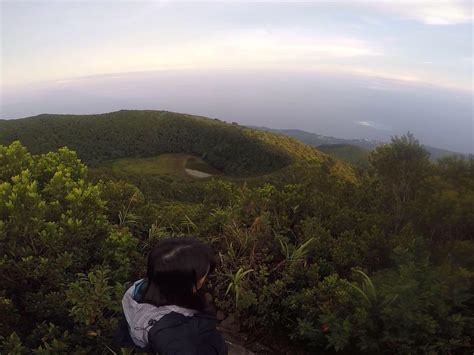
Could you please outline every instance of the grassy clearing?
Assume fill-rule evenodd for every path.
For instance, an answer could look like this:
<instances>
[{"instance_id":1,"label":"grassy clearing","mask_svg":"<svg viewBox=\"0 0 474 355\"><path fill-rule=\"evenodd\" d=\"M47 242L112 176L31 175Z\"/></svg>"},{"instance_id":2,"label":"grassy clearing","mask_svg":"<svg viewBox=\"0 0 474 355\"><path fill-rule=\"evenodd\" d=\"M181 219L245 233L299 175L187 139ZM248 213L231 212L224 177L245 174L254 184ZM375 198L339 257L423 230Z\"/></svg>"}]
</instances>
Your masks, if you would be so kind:
<instances>
[{"instance_id":1,"label":"grassy clearing","mask_svg":"<svg viewBox=\"0 0 474 355\"><path fill-rule=\"evenodd\" d=\"M208 174L215 175L222 175L222 173L205 162L201 158L186 154L182 154L162 154L158 156L149 158L131 158L119 159L105 163L103 166L111 170L113 173L121 175L137 175L160 176L167 175L169 176L193 179L193 177L186 173L185 169L189 169L201 171Z\"/></svg>"},{"instance_id":2,"label":"grassy clearing","mask_svg":"<svg viewBox=\"0 0 474 355\"><path fill-rule=\"evenodd\" d=\"M218 170L214 168L201 159L201 158L193 156L189 156L185 163L185 168L199 171L212 175L222 175L222 173Z\"/></svg>"},{"instance_id":3,"label":"grassy clearing","mask_svg":"<svg viewBox=\"0 0 474 355\"><path fill-rule=\"evenodd\" d=\"M200 158L189 154L179 153L168 153L148 158L126 158L114 160L103 163L98 168L91 168L90 171L98 178L106 178L112 176L117 179L128 181L136 185L144 191L152 195L158 191L168 190L170 191L180 184L198 184L207 181L211 178L220 178L234 183L238 185L249 184L258 184L273 177L277 178L278 174L285 171L285 168L268 174L262 174L251 176L241 177L226 175L217 169L208 164ZM207 176L194 173L188 169L212 175L213 176ZM180 191L186 189L184 188L179 188Z\"/></svg>"}]
</instances>

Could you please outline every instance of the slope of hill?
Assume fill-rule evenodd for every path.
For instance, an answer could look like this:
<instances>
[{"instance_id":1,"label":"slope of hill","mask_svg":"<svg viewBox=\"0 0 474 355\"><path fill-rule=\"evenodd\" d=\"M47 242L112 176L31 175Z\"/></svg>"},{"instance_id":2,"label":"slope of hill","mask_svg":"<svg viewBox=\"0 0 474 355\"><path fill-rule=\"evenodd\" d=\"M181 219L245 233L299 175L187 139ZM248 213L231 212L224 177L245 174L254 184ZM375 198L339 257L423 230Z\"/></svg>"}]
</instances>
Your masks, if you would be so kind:
<instances>
[{"instance_id":1,"label":"slope of hill","mask_svg":"<svg viewBox=\"0 0 474 355\"><path fill-rule=\"evenodd\" d=\"M116 112L93 115L51 115L47 114L21 119L0 121L0 144L8 144L15 140L19 140L35 154L51 151L66 146L76 151L81 159L91 166L97 166L107 161L123 158L148 158L167 153L183 153L200 157L212 167L226 174L237 176L253 176L278 170L290 164L297 159L307 159L326 160L326 156L315 149L287 136L252 129L214 119L164 111L135 111L123 110Z\"/></svg>"},{"instance_id":2,"label":"slope of hill","mask_svg":"<svg viewBox=\"0 0 474 355\"><path fill-rule=\"evenodd\" d=\"M347 139L332 137L295 129L275 129L264 127L254 127L254 128L265 131L282 134L298 139L305 143L318 148L320 150L334 157L350 163L356 162L365 164L368 162L363 160L364 155L367 156L369 152L377 147L386 143L378 140L358 139ZM460 153L425 145L423 146L430 154L430 159L434 161L440 158L448 156L464 156ZM344 153L341 153L342 146L344 146ZM330 148L331 144L336 146ZM354 162L353 157L357 157Z\"/></svg>"},{"instance_id":3,"label":"slope of hill","mask_svg":"<svg viewBox=\"0 0 474 355\"><path fill-rule=\"evenodd\" d=\"M261 130L286 135L297 139L302 141L307 144L316 147L323 145L334 145L338 144L343 145L348 145L355 146L369 150L371 150L380 145L384 144L384 142L375 140L361 139L350 139L338 138L330 136L326 136L302 130L296 129L276 129L265 127L252 127L259 130Z\"/></svg>"},{"instance_id":4,"label":"slope of hill","mask_svg":"<svg viewBox=\"0 0 474 355\"><path fill-rule=\"evenodd\" d=\"M317 146L317 149L327 154L343 161L362 166L367 166L368 162L368 158L370 151L361 147L353 145L347 144L326 144Z\"/></svg>"}]
</instances>

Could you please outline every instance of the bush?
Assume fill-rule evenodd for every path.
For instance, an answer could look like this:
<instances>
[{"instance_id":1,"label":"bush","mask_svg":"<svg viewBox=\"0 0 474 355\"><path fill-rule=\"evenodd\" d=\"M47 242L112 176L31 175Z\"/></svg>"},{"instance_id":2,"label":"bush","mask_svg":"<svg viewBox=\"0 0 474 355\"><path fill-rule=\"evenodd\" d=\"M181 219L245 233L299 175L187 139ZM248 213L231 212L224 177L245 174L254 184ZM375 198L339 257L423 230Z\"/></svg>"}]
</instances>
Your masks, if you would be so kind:
<instances>
[{"instance_id":1,"label":"bush","mask_svg":"<svg viewBox=\"0 0 474 355\"><path fill-rule=\"evenodd\" d=\"M214 179L200 185L205 198L195 202L170 200L153 203L136 187L128 182L106 180L95 183L88 179L88 168L67 147L41 155L31 155L18 141L0 149L0 314L1 352L14 354L87 353L128 353L112 345L111 337L121 313L121 298L127 283L144 275L146 253L164 236L195 235L215 248L219 264L216 273L209 279L218 306L233 317L252 340L266 341L277 352L295 344L309 352L391 353L466 352L472 345L473 324L473 243L469 238L471 192L468 165L458 162L425 166L425 157L413 139L382 148L373 158L372 171L365 172L352 181L334 176L334 163L309 162L286 168L282 174L247 185ZM427 182L415 192L412 185L393 189L398 180L388 177L391 160L401 175L407 166L402 160L407 158L403 144L408 144L421 161L415 172ZM402 194L391 204L389 197L393 192ZM458 206L452 210L441 205Z\"/></svg>"}]
</instances>

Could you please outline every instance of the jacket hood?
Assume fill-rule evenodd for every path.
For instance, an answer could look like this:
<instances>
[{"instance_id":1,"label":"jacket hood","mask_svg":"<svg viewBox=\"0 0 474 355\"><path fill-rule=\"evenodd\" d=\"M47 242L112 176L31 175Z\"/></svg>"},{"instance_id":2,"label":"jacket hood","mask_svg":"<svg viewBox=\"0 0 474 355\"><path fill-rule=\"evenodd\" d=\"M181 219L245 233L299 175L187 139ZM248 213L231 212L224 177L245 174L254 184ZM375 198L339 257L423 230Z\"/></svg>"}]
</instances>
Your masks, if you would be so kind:
<instances>
[{"instance_id":1,"label":"jacket hood","mask_svg":"<svg viewBox=\"0 0 474 355\"><path fill-rule=\"evenodd\" d=\"M146 303L138 303L135 299L138 289L144 280L142 279L135 282L126 292L122 300L123 311L128 324L130 335L135 345L144 348L148 346L148 333L154 324L166 315L172 312L175 312L187 317L194 316L197 311L173 305L168 305L159 307Z\"/></svg>"}]
</instances>

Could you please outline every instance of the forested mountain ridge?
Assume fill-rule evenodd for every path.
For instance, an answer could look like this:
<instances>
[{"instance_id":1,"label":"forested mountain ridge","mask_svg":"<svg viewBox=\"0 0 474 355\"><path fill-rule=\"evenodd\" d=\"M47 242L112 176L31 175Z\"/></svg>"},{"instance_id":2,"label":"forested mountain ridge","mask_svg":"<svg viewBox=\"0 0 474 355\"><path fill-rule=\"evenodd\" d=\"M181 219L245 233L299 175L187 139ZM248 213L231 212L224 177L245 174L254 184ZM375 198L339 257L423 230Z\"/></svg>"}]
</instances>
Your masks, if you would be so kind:
<instances>
[{"instance_id":1,"label":"forested mountain ridge","mask_svg":"<svg viewBox=\"0 0 474 355\"><path fill-rule=\"evenodd\" d=\"M265 131L287 135L302 141L312 146L331 145L339 144L342 145L351 145L360 147L364 149L371 150L378 146L382 145L384 142L375 140L361 139L347 139L328 136L323 135L299 129L278 129L266 127L260 127L252 126L252 128Z\"/></svg>"},{"instance_id":2,"label":"forested mountain ridge","mask_svg":"<svg viewBox=\"0 0 474 355\"><path fill-rule=\"evenodd\" d=\"M259 130L281 134L297 139L326 153L334 157L350 163L354 163L367 165L367 160L369 153L378 147L388 143L377 140L361 139L348 139L332 137L297 129L276 129L264 127L252 127ZM434 161L444 157L455 156L460 157L465 156L461 153L447 150L425 145L423 145L424 149L428 151L430 155L430 159Z\"/></svg>"},{"instance_id":3,"label":"forested mountain ridge","mask_svg":"<svg viewBox=\"0 0 474 355\"><path fill-rule=\"evenodd\" d=\"M270 172L285 167L296 159L304 159L327 160L327 156L296 140L282 135L259 131L214 119L164 111L135 111L124 110L110 113L91 115L55 115L45 114L21 119L0 121L0 144L8 144L19 139L33 154L45 153L66 146L76 151L79 157L88 164L93 166L108 160L123 158L151 157L164 153L188 153L200 156L212 166L226 173L243 176Z\"/></svg>"}]
</instances>

